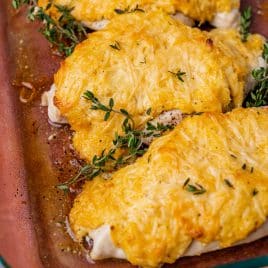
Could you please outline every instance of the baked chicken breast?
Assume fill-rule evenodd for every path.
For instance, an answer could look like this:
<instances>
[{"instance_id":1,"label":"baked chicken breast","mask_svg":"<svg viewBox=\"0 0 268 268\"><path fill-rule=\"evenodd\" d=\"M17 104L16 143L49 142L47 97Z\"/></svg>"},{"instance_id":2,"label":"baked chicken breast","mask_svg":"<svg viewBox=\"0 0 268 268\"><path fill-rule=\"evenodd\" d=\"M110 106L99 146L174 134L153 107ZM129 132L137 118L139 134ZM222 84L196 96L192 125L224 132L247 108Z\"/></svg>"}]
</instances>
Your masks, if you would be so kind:
<instances>
[{"instance_id":1,"label":"baked chicken breast","mask_svg":"<svg viewBox=\"0 0 268 268\"><path fill-rule=\"evenodd\" d=\"M268 109L253 108L249 109L240 108L225 114L215 112L188 117L172 131L168 134L154 141L145 155L134 163L114 173L109 181L99 177L86 183L82 192L76 199L69 216L70 225L78 242L93 240L93 248L90 257L97 259L108 257L124 258L136 265L156 267L164 263L172 263L182 255L193 254L198 254L209 245L214 245L207 250L228 247L239 241L246 239L252 232L262 230L262 236L267 235L268 231L266 220L268 213ZM194 243L198 244L198 250L193 248Z\"/></svg>"},{"instance_id":2,"label":"baked chicken breast","mask_svg":"<svg viewBox=\"0 0 268 268\"><path fill-rule=\"evenodd\" d=\"M51 3L58 5L62 5L74 8L72 12L73 16L78 20L83 22L90 27L101 28L111 19L118 14L137 11L138 12L155 10L156 9L160 9L169 14L174 14L178 12L202 23L206 21L212 22L216 26L225 28L232 26L239 20L239 11L240 0L113 0L107 1L97 0L55 0ZM39 0L38 4L43 7L46 7L52 1L44 0ZM57 16L56 8L53 8L48 11L53 16Z\"/></svg>"},{"instance_id":3,"label":"baked chicken breast","mask_svg":"<svg viewBox=\"0 0 268 268\"><path fill-rule=\"evenodd\" d=\"M164 111L177 110L184 114L213 111L222 112L234 107L240 107L242 103L248 78L254 65L259 65L257 57L261 55L264 41L260 35L251 35L248 42L242 44L239 34L234 30L214 31L209 33L188 27L174 20L164 13L158 12L124 14L115 18L104 30L93 33L89 38L77 46L73 54L64 61L55 77L56 92L54 101L60 112L68 121L75 133L73 138L74 146L83 158L90 161L94 155L99 155L104 149L110 150L115 133L122 134L122 124L125 118L121 114L112 113L108 121L103 120L104 115L103 111L91 110L91 103L82 97L87 90L92 91L99 100L106 105L112 97L114 101L114 108L118 110L125 109L132 115L137 129L142 129L147 121L157 117ZM151 108L150 116L145 112Z\"/></svg>"}]
</instances>

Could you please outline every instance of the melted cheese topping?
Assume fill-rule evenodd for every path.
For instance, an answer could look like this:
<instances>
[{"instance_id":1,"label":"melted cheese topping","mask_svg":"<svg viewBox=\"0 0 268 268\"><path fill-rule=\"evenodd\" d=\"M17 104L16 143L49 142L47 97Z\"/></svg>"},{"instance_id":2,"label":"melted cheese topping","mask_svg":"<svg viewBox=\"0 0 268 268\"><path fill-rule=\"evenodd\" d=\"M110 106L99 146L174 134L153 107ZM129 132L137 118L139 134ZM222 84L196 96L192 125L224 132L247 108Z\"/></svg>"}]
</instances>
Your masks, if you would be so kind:
<instances>
[{"instance_id":1,"label":"melted cheese topping","mask_svg":"<svg viewBox=\"0 0 268 268\"><path fill-rule=\"evenodd\" d=\"M108 1L96 0L54 0L53 3L60 5L66 5L64 6L75 7L71 14L78 20L86 22L87 25L91 25L92 22L110 19L117 15L114 9L129 10L134 10L137 6L145 11L160 9L170 14L174 14L178 11L192 18L201 22L207 21L211 21L217 13L230 12L234 9L239 9L240 0L112 0ZM39 0L38 4L44 8L48 4L49 0ZM53 16L57 16L55 9L51 9L50 12Z\"/></svg>"},{"instance_id":2,"label":"melted cheese topping","mask_svg":"<svg viewBox=\"0 0 268 268\"><path fill-rule=\"evenodd\" d=\"M91 103L81 97L86 90L91 90L102 103L108 104L110 98L114 99L116 109L125 109L132 115L138 128L143 128L146 121L152 118L146 114L148 107L152 109L151 117L155 118L164 111L179 110L184 113L227 110L231 106L241 106L244 92L246 77L251 71L248 61L252 61L255 55L262 52L263 39L257 35L252 35L249 44L245 44L238 40L236 32L227 34L208 33L188 27L178 22L161 12L135 13L118 16L110 22L104 30L91 34L89 38L77 46L73 54L65 60L55 77L56 91L56 104L62 115L66 117L75 131L73 142L81 157L87 160L91 160L93 156L111 148L115 132L121 133L121 126L124 119L121 115L112 113L108 121L103 120L104 115L102 111L90 111ZM180 81L174 74L180 70L186 73L183 77L184 82ZM116 41L120 46L120 51L111 47ZM233 43L238 46L233 52ZM218 46L213 44L213 39Z\"/></svg>"},{"instance_id":3,"label":"melted cheese topping","mask_svg":"<svg viewBox=\"0 0 268 268\"><path fill-rule=\"evenodd\" d=\"M135 265L148 266L157 266L164 262L172 263L179 257L185 254L192 241L208 244L216 241L222 247L228 247L245 238L264 223L268 214L268 109L237 109L227 114L213 113L208 113L198 116L189 117L177 126L175 130L153 142L145 155L133 164L114 173L110 181L99 177L85 184L83 191L76 199L69 216L71 226L78 240L82 238L103 225L109 225L111 229L111 235L114 246L123 250L128 260ZM188 177L192 185L201 184L207 191L200 195L194 195L183 186ZM234 186L227 185L226 179ZM255 196L254 190L258 192Z\"/></svg>"}]
</instances>

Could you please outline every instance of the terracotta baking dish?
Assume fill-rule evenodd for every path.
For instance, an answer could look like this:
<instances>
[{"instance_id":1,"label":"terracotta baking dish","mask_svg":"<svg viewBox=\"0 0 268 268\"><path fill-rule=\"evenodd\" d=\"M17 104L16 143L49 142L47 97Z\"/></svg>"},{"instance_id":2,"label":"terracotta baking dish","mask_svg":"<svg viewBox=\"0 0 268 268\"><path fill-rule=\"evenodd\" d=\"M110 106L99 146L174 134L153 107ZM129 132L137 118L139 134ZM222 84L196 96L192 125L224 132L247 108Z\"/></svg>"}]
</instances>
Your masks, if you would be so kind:
<instances>
[{"instance_id":1,"label":"terracotta baking dish","mask_svg":"<svg viewBox=\"0 0 268 268\"><path fill-rule=\"evenodd\" d=\"M67 126L63 128L57 128L50 125L47 119L46 108L40 106L40 97L43 90L48 90L53 80L53 74L58 68L61 58L52 54L49 45L37 31L39 25L28 22L25 18L25 10L15 12L11 7L10 0L1 0L0 8L0 149L0 254L13 268L22 267L36 268L41 267L81 267L132 267L125 262L109 261L92 264L88 263L66 233L64 222L73 198L55 189L55 185L60 181L66 180L76 172L76 161L75 154L70 146L70 131ZM212 267L216 265L257 256L268 254L268 238L264 238L253 243L207 254L198 257L184 258L178 261L173 267ZM244 1L243 6L250 4L254 7L255 16L252 30L268 36L268 0L261 1ZM27 89L22 86L22 82L32 83L35 92L31 101L25 104L18 100L27 93Z\"/></svg>"}]
</instances>

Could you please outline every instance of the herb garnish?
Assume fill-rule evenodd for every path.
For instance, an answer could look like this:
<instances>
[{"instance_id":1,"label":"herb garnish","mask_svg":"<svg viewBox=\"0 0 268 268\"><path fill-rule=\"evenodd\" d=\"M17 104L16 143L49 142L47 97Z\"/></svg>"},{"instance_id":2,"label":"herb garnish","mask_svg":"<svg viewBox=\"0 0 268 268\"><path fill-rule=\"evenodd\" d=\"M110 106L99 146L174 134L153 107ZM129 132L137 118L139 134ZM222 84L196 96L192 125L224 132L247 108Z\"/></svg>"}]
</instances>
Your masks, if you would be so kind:
<instances>
[{"instance_id":1,"label":"herb garnish","mask_svg":"<svg viewBox=\"0 0 268 268\"><path fill-rule=\"evenodd\" d=\"M183 186L183 190L184 189L189 192L193 193L195 195L200 195L205 193L206 191L206 189L201 185L197 183L194 184L196 185L190 184L189 185L190 179L191 178L186 178L188 179L184 182Z\"/></svg>"},{"instance_id":2,"label":"herb garnish","mask_svg":"<svg viewBox=\"0 0 268 268\"><path fill-rule=\"evenodd\" d=\"M231 188L234 188L233 184L227 179L224 180L224 181L227 186Z\"/></svg>"},{"instance_id":3,"label":"herb garnish","mask_svg":"<svg viewBox=\"0 0 268 268\"><path fill-rule=\"evenodd\" d=\"M177 73L169 71L169 73L173 74L174 75L182 82L184 82L184 81L182 77L185 75L186 75L186 73L181 71L182 70L178 70L178 72Z\"/></svg>"},{"instance_id":4,"label":"herb garnish","mask_svg":"<svg viewBox=\"0 0 268 268\"><path fill-rule=\"evenodd\" d=\"M242 12L240 22L240 29L241 39L244 43L245 42L248 40L248 36L250 35L250 30L252 15L252 9L253 8L249 7Z\"/></svg>"},{"instance_id":5,"label":"herb garnish","mask_svg":"<svg viewBox=\"0 0 268 268\"><path fill-rule=\"evenodd\" d=\"M151 114L152 108L148 108L150 109L147 109L146 114L149 115Z\"/></svg>"},{"instance_id":6,"label":"herb garnish","mask_svg":"<svg viewBox=\"0 0 268 268\"><path fill-rule=\"evenodd\" d=\"M183 185L183 188L185 188L185 186L189 183L190 179L191 178L187 178Z\"/></svg>"},{"instance_id":7,"label":"herb garnish","mask_svg":"<svg viewBox=\"0 0 268 268\"><path fill-rule=\"evenodd\" d=\"M245 170L246 170L247 166L245 162L242 166L242 169Z\"/></svg>"},{"instance_id":8,"label":"herb garnish","mask_svg":"<svg viewBox=\"0 0 268 268\"><path fill-rule=\"evenodd\" d=\"M43 22L43 26L40 29L40 31L49 42L62 54L69 56L73 51L76 45L86 38L87 34L86 28L79 22L75 20L71 13L73 9L65 6L53 4L51 2L44 8L38 6L37 3L38 0L13 0L12 4L15 9L19 8L25 4L29 5L28 14L28 19L32 21L37 20ZM53 5L56 9L59 14L59 19L55 20L48 15L46 11L52 7Z\"/></svg>"},{"instance_id":9,"label":"herb garnish","mask_svg":"<svg viewBox=\"0 0 268 268\"><path fill-rule=\"evenodd\" d=\"M265 61L267 65L266 67L261 67L253 70L252 73L253 78L256 80L256 84L254 88L248 95L245 101L244 106L249 107L258 107L268 105L268 43L265 43L262 55L262 57Z\"/></svg>"},{"instance_id":10,"label":"herb garnish","mask_svg":"<svg viewBox=\"0 0 268 268\"><path fill-rule=\"evenodd\" d=\"M143 64L146 64L146 57L143 58L145 59L141 62L139 63Z\"/></svg>"},{"instance_id":11,"label":"herb garnish","mask_svg":"<svg viewBox=\"0 0 268 268\"><path fill-rule=\"evenodd\" d=\"M121 114L127 118L127 119L132 121L133 126L134 126L134 122L132 118L127 111L123 109L117 110L113 109L114 105L114 99L112 98L110 98L108 106L101 103L97 97L95 97L94 93L90 91L86 91L83 96L84 99L91 101L92 104L90 109L95 110L100 110L105 112L104 119L104 121L106 121L110 118L111 112Z\"/></svg>"},{"instance_id":12,"label":"herb garnish","mask_svg":"<svg viewBox=\"0 0 268 268\"><path fill-rule=\"evenodd\" d=\"M110 47L117 50L121 50L120 44L116 41L115 42L115 43L110 45Z\"/></svg>"},{"instance_id":13,"label":"herb garnish","mask_svg":"<svg viewBox=\"0 0 268 268\"><path fill-rule=\"evenodd\" d=\"M252 192L252 195L255 196L257 195L259 191L255 188L254 188Z\"/></svg>"},{"instance_id":14,"label":"herb garnish","mask_svg":"<svg viewBox=\"0 0 268 268\"><path fill-rule=\"evenodd\" d=\"M162 133L174 127L171 125L164 125L160 123L147 122L145 129L141 130L135 129L134 121L131 115L126 110L122 109L118 110L114 109L114 100L111 98L108 105L102 104L96 96L90 91L86 91L83 96L87 100L91 101L92 104L90 109L97 110L105 112L104 119L106 122L110 117L112 112L119 114L124 118L122 125L123 134L121 135L115 133L113 144L113 148L107 152L104 149L99 157L95 155L90 163L81 168L77 175L65 183L58 185L58 188L64 190L68 190L70 185L71 185L84 180L90 180L102 173L111 172L134 161L138 157L143 155L147 150L148 146L144 141L148 138L161 136Z\"/></svg>"},{"instance_id":15,"label":"herb garnish","mask_svg":"<svg viewBox=\"0 0 268 268\"><path fill-rule=\"evenodd\" d=\"M130 9L130 7L125 8L124 10L120 9L114 9L115 13L119 14L119 15L128 13L139 12L144 12L144 10L138 7L140 6L136 5L136 7L132 9Z\"/></svg>"}]
</instances>

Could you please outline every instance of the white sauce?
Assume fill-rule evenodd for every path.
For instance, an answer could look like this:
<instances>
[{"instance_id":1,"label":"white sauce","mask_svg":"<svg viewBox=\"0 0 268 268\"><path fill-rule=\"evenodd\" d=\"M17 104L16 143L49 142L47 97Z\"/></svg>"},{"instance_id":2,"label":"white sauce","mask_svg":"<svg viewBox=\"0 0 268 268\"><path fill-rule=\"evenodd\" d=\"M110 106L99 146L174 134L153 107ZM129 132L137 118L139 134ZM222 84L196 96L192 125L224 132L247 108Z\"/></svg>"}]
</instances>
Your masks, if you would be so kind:
<instances>
[{"instance_id":1,"label":"white sauce","mask_svg":"<svg viewBox=\"0 0 268 268\"><path fill-rule=\"evenodd\" d=\"M92 250L90 253L90 257L94 260L98 260L107 258L111 258L126 259L126 256L123 250L115 246L112 240L110 232L110 226L108 225L103 225L90 233L89 237L94 240L94 244Z\"/></svg>"},{"instance_id":2,"label":"white sauce","mask_svg":"<svg viewBox=\"0 0 268 268\"><path fill-rule=\"evenodd\" d=\"M237 29L239 28L240 20L240 13L238 9L234 9L230 12L225 12L217 13L214 18L211 22L211 26L212 25L217 28L227 29L228 28L233 28Z\"/></svg>"},{"instance_id":3,"label":"white sauce","mask_svg":"<svg viewBox=\"0 0 268 268\"><path fill-rule=\"evenodd\" d=\"M201 243L198 241L193 241L192 243L185 253L184 256L190 256L199 255L204 253L222 249L217 241L212 242L206 245ZM264 237L268 235L268 220L266 220L266 222L259 228L255 231L250 234L247 238L240 241L234 244L233 246L249 243Z\"/></svg>"},{"instance_id":4,"label":"white sauce","mask_svg":"<svg viewBox=\"0 0 268 268\"><path fill-rule=\"evenodd\" d=\"M55 124L67 124L68 122L66 118L61 115L59 109L55 106L54 101L55 92L56 88L54 84L53 84L50 89L49 91L44 92L41 98L41 105L44 106L48 106L48 116L50 121Z\"/></svg>"},{"instance_id":5,"label":"white sauce","mask_svg":"<svg viewBox=\"0 0 268 268\"><path fill-rule=\"evenodd\" d=\"M174 19L181 22L182 23L191 27L193 27L195 23L194 20L180 12L175 13L177 14L170 16Z\"/></svg>"},{"instance_id":6,"label":"white sauce","mask_svg":"<svg viewBox=\"0 0 268 268\"><path fill-rule=\"evenodd\" d=\"M118 248L113 244L110 233L110 225L103 225L95 230L89 234L89 237L93 239L94 243L93 248L89 256L94 260L98 260L107 258L111 258L126 259L126 255L122 249ZM183 256L193 256L221 249L220 244L216 241L212 242L206 245L196 240L194 240ZM255 231L250 234L247 238L242 240L232 246L249 243L259 239L268 235L268 219L262 226Z\"/></svg>"},{"instance_id":7,"label":"white sauce","mask_svg":"<svg viewBox=\"0 0 268 268\"><path fill-rule=\"evenodd\" d=\"M85 21L81 21L83 22L81 23L90 29L94 30L96 31L101 30L105 28L109 22L109 20L107 20L103 19L103 20L92 22L90 23Z\"/></svg>"}]
</instances>

